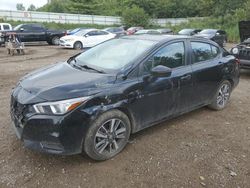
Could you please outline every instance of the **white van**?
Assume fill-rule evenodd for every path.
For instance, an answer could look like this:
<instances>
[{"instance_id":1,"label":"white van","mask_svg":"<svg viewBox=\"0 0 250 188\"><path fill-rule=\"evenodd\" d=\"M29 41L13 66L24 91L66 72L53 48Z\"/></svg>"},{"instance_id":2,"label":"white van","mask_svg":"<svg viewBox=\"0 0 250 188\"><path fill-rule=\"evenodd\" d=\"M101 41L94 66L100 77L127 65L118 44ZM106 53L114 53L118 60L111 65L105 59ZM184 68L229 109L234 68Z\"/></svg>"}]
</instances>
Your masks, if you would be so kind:
<instances>
[{"instance_id":1,"label":"white van","mask_svg":"<svg viewBox=\"0 0 250 188\"><path fill-rule=\"evenodd\" d=\"M1 31L7 31L12 30L12 26L8 23L0 23L0 46L5 43L3 42L5 41L2 35Z\"/></svg>"},{"instance_id":2,"label":"white van","mask_svg":"<svg viewBox=\"0 0 250 188\"><path fill-rule=\"evenodd\" d=\"M0 23L0 31L5 31L12 30L12 26L8 23Z\"/></svg>"}]
</instances>

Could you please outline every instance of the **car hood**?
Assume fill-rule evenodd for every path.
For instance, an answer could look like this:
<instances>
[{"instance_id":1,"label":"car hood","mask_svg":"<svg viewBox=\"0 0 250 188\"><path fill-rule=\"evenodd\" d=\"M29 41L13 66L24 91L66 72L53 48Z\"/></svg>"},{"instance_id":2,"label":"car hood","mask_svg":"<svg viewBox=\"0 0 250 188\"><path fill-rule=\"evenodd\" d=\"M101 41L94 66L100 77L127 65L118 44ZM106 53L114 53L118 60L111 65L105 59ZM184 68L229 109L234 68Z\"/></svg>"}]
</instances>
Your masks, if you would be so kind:
<instances>
[{"instance_id":1,"label":"car hood","mask_svg":"<svg viewBox=\"0 0 250 188\"><path fill-rule=\"evenodd\" d=\"M66 62L60 63L38 70L31 73L27 75L20 80L20 84L22 88L28 92L34 97L46 100L47 101L52 101L61 100L79 97L90 96L98 93L110 87L114 84L116 77L115 75L106 74L102 74L94 72L89 72L81 70L74 68ZM25 103L29 103L27 99ZM33 103L38 102L32 100Z\"/></svg>"}]
</instances>

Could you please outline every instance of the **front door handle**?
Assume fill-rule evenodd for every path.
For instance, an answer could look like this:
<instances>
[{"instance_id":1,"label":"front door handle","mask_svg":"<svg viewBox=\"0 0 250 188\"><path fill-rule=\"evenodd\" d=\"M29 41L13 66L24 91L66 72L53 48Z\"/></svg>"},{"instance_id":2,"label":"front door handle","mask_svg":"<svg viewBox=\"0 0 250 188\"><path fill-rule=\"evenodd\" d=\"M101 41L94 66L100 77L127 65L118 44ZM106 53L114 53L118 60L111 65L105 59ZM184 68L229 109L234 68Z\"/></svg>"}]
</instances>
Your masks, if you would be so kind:
<instances>
[{"instance_id":1,"label":"front door handle","mask_svg":"<svg viewBox=\"0 0 250 188\"><path fill-rule=\"evenodd\" d=\"M190 80L191 78L191 74L188 74L183 76L180 78L182 81Z\"/></svg>"}]
</instances>

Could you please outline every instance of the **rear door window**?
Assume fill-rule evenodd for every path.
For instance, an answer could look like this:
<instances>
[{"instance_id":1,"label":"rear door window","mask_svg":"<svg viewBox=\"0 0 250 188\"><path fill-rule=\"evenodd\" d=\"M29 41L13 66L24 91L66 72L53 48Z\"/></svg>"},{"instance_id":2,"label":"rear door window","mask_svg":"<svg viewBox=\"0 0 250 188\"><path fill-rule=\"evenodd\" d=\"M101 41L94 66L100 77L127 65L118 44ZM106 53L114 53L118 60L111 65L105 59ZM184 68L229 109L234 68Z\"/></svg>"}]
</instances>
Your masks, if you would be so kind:
<instances>
[{"instance_id":1,"label":"rear door window","mask_svg":"<svg viewBox=\"0 0 250 188\"><path fill-rule=\"evenodd\" d=\"M220 52L219 48L213 45L207 43L199 42L191 42L192 51L193 63L197 63L210 60L217 57L218 56Z\"/></svg>"},{"instance_id":2,"label":"rear door window","mask_svg":"<svg viewBox=\"0 0 250 188\"><path fill-rule=\"evenodd\" d=\"M108 33L104 31L97 31L97 35L107 35Z\"/></svg>"},{"instance_id":3,"label":"rear door window","mask_svg":"<svg viewBox=\"0 0 250 188\"><path fill-rule=\"evenodd\" d=\"M97 31L92 31L86 34L89 36L94 36L98 35Z\"/></svg>"}]
</instances>

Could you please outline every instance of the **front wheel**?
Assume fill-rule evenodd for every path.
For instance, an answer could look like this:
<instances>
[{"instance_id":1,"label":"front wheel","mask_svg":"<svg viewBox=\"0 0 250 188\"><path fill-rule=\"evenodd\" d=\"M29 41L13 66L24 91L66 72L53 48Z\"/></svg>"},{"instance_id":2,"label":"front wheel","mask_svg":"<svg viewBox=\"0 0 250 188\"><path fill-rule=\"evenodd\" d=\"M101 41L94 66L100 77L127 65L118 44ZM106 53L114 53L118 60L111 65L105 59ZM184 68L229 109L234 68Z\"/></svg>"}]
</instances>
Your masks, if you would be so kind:
<instances>
[{"instance_id":1,"label":"front wheel","mask_svg":"<svg viewBox=\"0 0 250 188\"><path fill-rule=\"evenodd\" d=\"M118 110L111 110L101 115L93 122L88 131L85 139L83 149L86 154L91 158L95 160L105 160L109 159L113 157L123 150L127 143L130 135L131 129L130 122L128 118L125 114Z\"/></svg>"},{"instance_id":2,"label":"front wheel","mask_svg":"<svg viewBox=\"0 0 250 188\"><path fill-rule=\"evenodd\" d=\"M78 42L75 42L73 47L75 48L73 49L79 50L83 48L83 46L81 42L80 41L76 41Z\"/></svg>"},{"instance_id":3,"label":"front wheel","mask_svg":"<svg viewBox=\"0 0 250 188\"><path fill-rule=\"evenodd\" d=\"M223 81L219 87L216 93L216 96L214 98L212 102L209 106L211 109L217 110L221 110L224 109L227 105L229 101L232 89L232 86L230 82L226 80L227 81Z\"/></svg>"}]
</instances>

